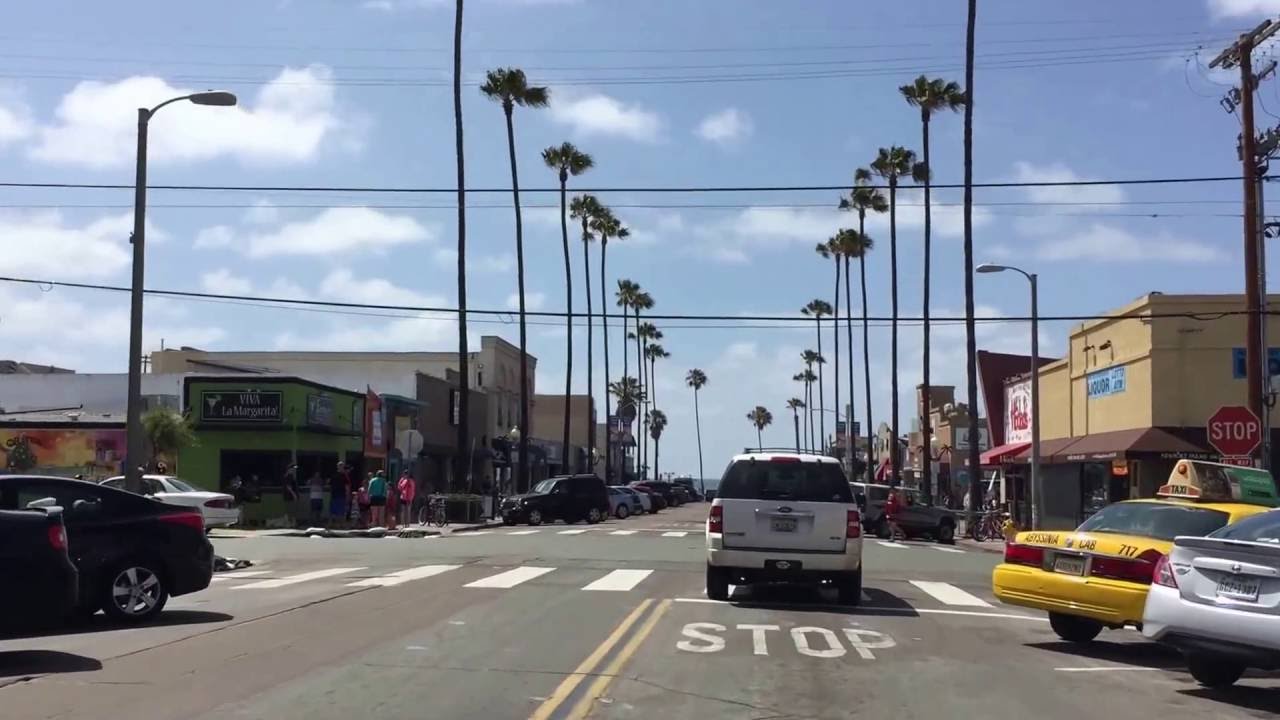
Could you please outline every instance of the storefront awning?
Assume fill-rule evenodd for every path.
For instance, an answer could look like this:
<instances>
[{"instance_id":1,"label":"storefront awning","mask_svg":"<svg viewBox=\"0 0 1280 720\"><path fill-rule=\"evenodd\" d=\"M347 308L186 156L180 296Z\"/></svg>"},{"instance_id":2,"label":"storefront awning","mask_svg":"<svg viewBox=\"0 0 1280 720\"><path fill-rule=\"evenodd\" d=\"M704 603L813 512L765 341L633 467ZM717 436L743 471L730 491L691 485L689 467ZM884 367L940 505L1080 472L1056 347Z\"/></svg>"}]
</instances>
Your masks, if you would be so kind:
<instances>
[{"instance_id":1,"label":"storefront awning","mask_svg":"<svg viewBox=\"0 0 1280 720\"><path fill-rule=\"evenodd\" d=\"M996 466L1030 446L1030 442L1014 442L998 446L981 453L980 460L981 466L985 467Z\"/></svg>"},{"instance_id":2,"label":"storefront awning","mask_svg":"<svg viewBox=\"0 0 1280 720\"><path fill-rule=\"evenodd\" d=\"M1067 448L1082 438L1072 437L1043 440L1041 444L1041 462L1050 462L1050 458L1059 455ZM1029 443L1024 449L1014 454L1009 455L1004 458L1005 463L1025 464L1030 463L1031 447ZM1055 460L1053 462L1066 462L1063 460Z\"/></svg>"},{"instance_id":3,"label":"storefront awning","mask_svg":"<svg viewBox=\"0 0 1280 720\"><path fill-rule=\"evenodd\" d=\"M1199 456L1205 453L1205 449L1160 428L1140 428L1087 435L1076 439L1071 445L1054 453L1054 462L1074 462L1101 461L1157 455L1170 457L1183 456Z\"/></svg>"}]
</instances>

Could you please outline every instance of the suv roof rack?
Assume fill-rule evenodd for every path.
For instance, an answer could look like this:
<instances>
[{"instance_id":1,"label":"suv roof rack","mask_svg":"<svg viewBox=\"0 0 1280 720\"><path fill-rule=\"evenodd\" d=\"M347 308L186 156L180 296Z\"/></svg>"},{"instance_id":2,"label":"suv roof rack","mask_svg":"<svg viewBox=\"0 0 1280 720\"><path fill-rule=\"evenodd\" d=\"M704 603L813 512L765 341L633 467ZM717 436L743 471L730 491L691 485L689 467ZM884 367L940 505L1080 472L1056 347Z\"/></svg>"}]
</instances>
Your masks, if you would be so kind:
<instances>
[{"instance_id":1,"label":"suv roof rack","mask_svg":"<svg viewBox=\"0 0 1280 720\"><path fill-rule=\"evenodd\" d=\"M760 447L756 448L750 447L746 447L743 451L744 454L757 453L785 453L825 457L831 457L823 453L817 451L799 450L793 447Z\"/></svg>"}]
</instances>

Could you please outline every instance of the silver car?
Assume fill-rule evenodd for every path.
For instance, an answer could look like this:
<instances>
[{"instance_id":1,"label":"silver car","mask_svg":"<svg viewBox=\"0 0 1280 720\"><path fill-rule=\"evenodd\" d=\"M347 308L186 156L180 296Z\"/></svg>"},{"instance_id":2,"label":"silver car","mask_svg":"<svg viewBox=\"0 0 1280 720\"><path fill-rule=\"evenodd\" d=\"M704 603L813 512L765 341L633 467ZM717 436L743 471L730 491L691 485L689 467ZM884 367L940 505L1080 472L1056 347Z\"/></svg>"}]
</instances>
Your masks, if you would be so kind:
<instances>
[{"instance_id":1,"label":"silver car","mask_svg":"<svg viewBox=\"0 0 1280 720\"><path fill-rule=\"evenodd\" d=\"M1184 653L1192 677L1208 687L1226 687L1236 682L1247 668L1280 669L1280 509L1252 516L1204 537L1176 537L1172 551L1158 561L1146 602L1142 631L1146 637L1175 646Z\"/></svg>"}]
</instances>

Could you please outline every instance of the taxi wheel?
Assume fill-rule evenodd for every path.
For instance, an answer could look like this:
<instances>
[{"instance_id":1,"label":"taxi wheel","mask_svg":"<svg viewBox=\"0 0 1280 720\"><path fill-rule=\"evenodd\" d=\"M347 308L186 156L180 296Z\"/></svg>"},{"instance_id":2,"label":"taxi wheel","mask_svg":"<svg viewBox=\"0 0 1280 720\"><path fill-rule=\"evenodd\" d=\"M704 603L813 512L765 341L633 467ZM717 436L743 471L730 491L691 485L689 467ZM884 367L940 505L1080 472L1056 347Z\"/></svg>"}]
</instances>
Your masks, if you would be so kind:
<instances>
[{"instance_id":1,"label":"taxi wheel","mask_svg":"<svg viewBox=\"0 0 1280 720\"><path fill-rule=\"evenodd\" d=\"M1225 660L1199 655L1189 655L1187 659L1188 669L1193 678L1200 684L1210 688L1223 688L1233 685L1242 675L1244 671L1244 666Z\"/></svg>"},{"instance_id":2,"label":"taxi wheel","mask_svg":"<svg viewBox=\"0 0 1280 720\"><path fill-rule=\"evenodd\" d=\"M1091 641L1103 630L1103 625L1096 621L1080 617L1050 612L1049 619L1051 627L1058 636L1064 640L1077 643L1086 643Z\"/></svg>"}]
</instances>

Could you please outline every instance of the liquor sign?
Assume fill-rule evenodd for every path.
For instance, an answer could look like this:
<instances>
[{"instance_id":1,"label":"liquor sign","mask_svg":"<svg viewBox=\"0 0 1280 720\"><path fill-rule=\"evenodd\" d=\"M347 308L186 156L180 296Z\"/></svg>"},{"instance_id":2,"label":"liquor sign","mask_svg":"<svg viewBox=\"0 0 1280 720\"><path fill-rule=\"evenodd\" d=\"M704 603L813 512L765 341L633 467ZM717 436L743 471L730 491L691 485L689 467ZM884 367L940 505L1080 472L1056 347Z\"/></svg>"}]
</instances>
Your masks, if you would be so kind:
<instances>
[{"instance_id":1,"label":"liquor sign","mask_svg":"<svg viewBox=\"0 0 1280 720\"><path fill-rule=\"evenodd\" d=\"M1005 443L1032 442L1032 425L1034 421L1031 405L1031 384L1029 379L1005 385Z\"/></svg>"},{"instance_id":2,"label":"liquor sign","mask_svg":"<svg viewBox=\"0 0 1280 720\"><path fill-rule=\"evenodd\" d=\"M282 422L282 391L211 391L201 391L200 421L204 423L251 423L255 424L278 423Z\"/></svg>"},{"instance_id":3,"label":"liquor sign","mask_svg":"<svg viewBox=\"0 0 1280 720\"><path fill-rule=\"evenodd\" d=\"M1119 366L1089 373L1086 377L1087 397L1093 399L1123 393L1126 388L1126 375L1124 366Z\"/></svg>"},{"instance_id":4,"label":"liquor sign","mask_svg":"<svg viewBox=\"0 0 1280 720\"><path fill-rule=\"evenodd\" d=\"M1222 406L1208 418L1207 426L1208 440L1211 446L1224 456L1242 457L1251 455L1261 442L1262 436L1261 420L1248 408L1243 406Z\"/></svg>"}]
</instances>

